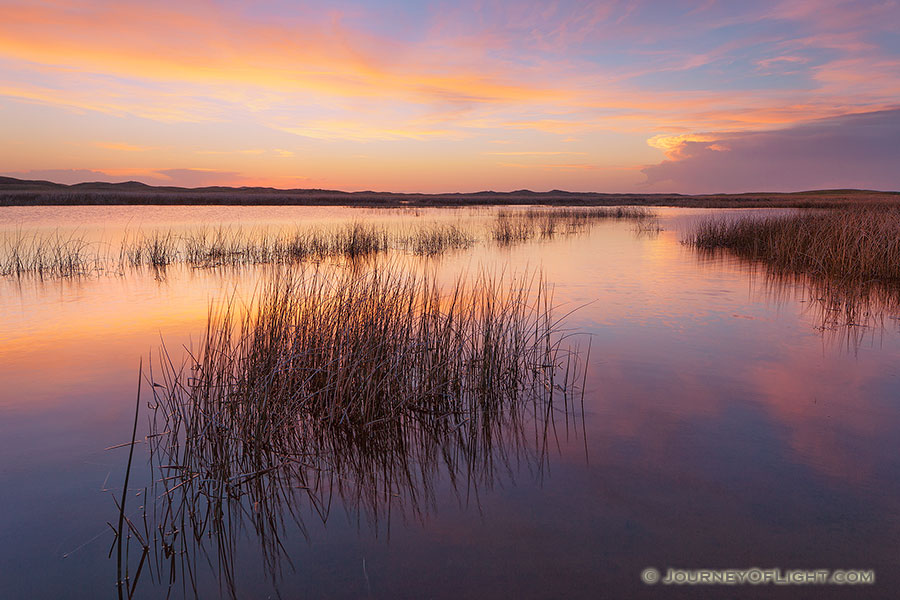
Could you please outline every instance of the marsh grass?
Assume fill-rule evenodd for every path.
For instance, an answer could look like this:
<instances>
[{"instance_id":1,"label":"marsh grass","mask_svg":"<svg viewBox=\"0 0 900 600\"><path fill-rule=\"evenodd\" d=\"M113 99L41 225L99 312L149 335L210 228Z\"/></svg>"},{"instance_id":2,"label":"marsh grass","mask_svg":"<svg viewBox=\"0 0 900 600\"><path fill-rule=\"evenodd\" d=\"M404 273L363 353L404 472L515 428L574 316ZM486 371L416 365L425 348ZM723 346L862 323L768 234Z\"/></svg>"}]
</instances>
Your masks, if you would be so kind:
<instances>
[{"instance_id":1,"label":"marsh grass","mask_svg":"<svg viewBox=\"0 0 900 600\"><path fill-rule=\"evenodd\" d=\"M182 364L163 351L148 380L153 393L150 442L154 499L144 519L155 544L152 574L166 586L178 580L196 593L196 562L201 556L218 570L222 592L237 597L234 563L240 531L253 530L275 581L284 555L281 537L288 522L305 532L303 506L325 521L336 499L375 526L401 516L419 518L433 506L435 479L446 478L463 501L523 460L541 469L556 435L556 418L577 429L575 401L585 369L554 313L550 289L538 276L512 277L481 275L447 285L391 266L361 270L318 268L280 269L247 305L234 300L210 314L205 336Z\"/></svg>"},{"instance_id":2,"label":"marsh grass","mask_svg":"<svg viewBox=\"0 0 900 600\"><path fill-rule=\"evenodd\" d=\"M526 213L516 213L509 211L500 211L495 219L492 230L492 238L499 245L506 246L525 242L531 239L535 236L535 222L526 216Z\"/></svg>"},{"instance_id":3,"label":"marsh grass","mask_svg":"<svg viewBox=\"0 0 900 600\"><path fill-rule=\"evenodd\" d=\"M35 232L28 234L18 230L0 236L0 276L20 277L33 275L50 278L85 276L105 272L123 274L130 269L151 268L159 272L174 264L184 264L194 268L271 264L287 264L336 258L356 259L382 254L398 246L395 236L387 228L361 223L350 223L330 228L297 228L290 231L235 227L202 227L185 231L166 230L126 231L118 245L102 241L90 241L77 232L68 234ZM433 234L429 244L438 252L454 245Z\"/></svg>"},{"instance_id":4,"label":"marsh grass","mask_svg":"<svg viewBox=\"0 0 900 600\"><path fill-rule=\"evenodd\" d=\"M358 258L388 251L390 243L390 233L384 228L358 223L351 223L335 229L296 229L292 231L271 231L264 229L245 229L237 227L204 228L182 234L182 261L194 267L257 264L287 264L309 260L321 260L333 257Z\"/></svg>"},{"instance_id":5,"label":"marsh grass","mask_svg":"<svg viewBox=\"0 0 900 600\"><path fill-rule=\"evenodd\" d=\"M179 239L172 231L163 232L155 231L148 236L135 234L129 239L128 233L120 246L119 267L121 271L125 266L138 267L146 266L157 268L164 268L179 260Z\"/></svg>"},{"instance_id":6,"label":"marsh grass","mask_svg":"<svg viewBox=\"0 0 900 600\"><path fill-rule=\"evenodd\" d=\"M803 211L784 216L746 217L735 220L720 218L706 220L698 224L685 241L702 252L714 255L724 250L763 268L762 278L767 294L787 289L799 289L820 329L845 333L849 347L861 339L859 330L883 325L885 313L900 313L900 207L881 206L823 211Z\"/></svg>"},{"instance_id":7,"label":"marsh grass","mask_svg":"<svg viewBox=\"0 0 900 600\"><path fill-rule=\"evenodd\" d=\"M419 227L414 231L400 237L398 245L401 248L419 256L438 256L450 251L469 248L475 244L477 240L476 236L459 225L434 224L430 226Z\"/></svg>"},{"instance_id":8,"label":"marsh grass","mask_svg":"<svg viewBox=\"0 0 900 600\"><path fill-rule=\"evenodd\" d=\"M0 238L0 276L20 277L29 274L35 274L40 277L57 278L73 277L91 274L103 270L105 264L97 244L89 242L78 236L77 231L64 236L58 230L48 234L34 232L30 234L17 230Z\"/></svg>"},{"instance_id":9,"label":"marsh grass","mask_svg":"<svg viewBox=\"0 0 900 600\"><path fill-rule=\"evenodd\" d=\"M338 228L326 229L296 229L292 231L280 231L235 227L199 228L176 235L171 232L155 232L148 237L123 241L123 255L134 258L128 262L132 266L161 266L178 262L197 268L244 265L283 264L336 257L355 258L386 252L390 246L391 234L383 228L359 223L350 223ZM158 247L163 248L162 252L150 252ZM153 260L158 255L164 257L163 261Z\"/></svg>"},{"instance_id":10,"label":"marsh grass","mask_svg":"<svg viewBox=\"0 0 900 600\"><path fill-rule=\"evenodd\" d=\"M152 268L159 274L172 265L181 264L196 268L273 264L280 265L336 259L357 260L397 252L431 258L491 241L501 246L525 243L538 237L542 240L587 231L593 223L603 220L631 220L638 226L654 222L654 212L642 207L593 207L488 211L470 223L414 222L412 228L360 222L352 222L337 226L272 229L235 226L202 227L181 231L175 230L127 231L118 244L88 241L74 232L67 237L58 233L25 235L20 230L0 240L0 275L18 277L33 274L43 277L69 277L106 272L123 274L129 269Z\"/></svg>"},{"instance_id":11,"label":"marsh grass","mask_svg":"<svg viewBox=\"0 0 900 600\"><path fill-rule=\"evenodd\" d=\"M828 277L836 280L879 281L890 283L900 283L900 207L838 209L830 211L805 211L791 215L760 218L748 217L736 220L712 219L701 222L690 235L687 242L695 247L706 250L726 249L744 258L762 261L775 270L787 273L801 273Z\"/></svg>"},{"instance_id":12,"label":"marsh grass","mask_svg":"<svg viewBox=\"0 0 900 600\"><path fill-rule=\"evenodd\" d=\"M587 222L599 220L638 220L649 219L655 215L654 211L646 207L628 206L616 206L614 207L563 208L541 209L531 209L524 211L526 216L533 219L541 219L549 217L560 221L579 222Z\"/></svg>"},{"instance_id":13,"label":"marsh grass","mask_svg":"<svg viewBox=\"0 0 900 600\"><path fill-rule=\"evenodd\" d=\"M609 220L628 220L640 224L657 220L654 211L644 207L618 206L617 207L557 208L502 209L497 212L492 231L492 238L498 244L503 246L526 242L539 236L543 240L551 239L560 234L572 234L586 231L594 222Z\"/></svg>"}]
</instances>

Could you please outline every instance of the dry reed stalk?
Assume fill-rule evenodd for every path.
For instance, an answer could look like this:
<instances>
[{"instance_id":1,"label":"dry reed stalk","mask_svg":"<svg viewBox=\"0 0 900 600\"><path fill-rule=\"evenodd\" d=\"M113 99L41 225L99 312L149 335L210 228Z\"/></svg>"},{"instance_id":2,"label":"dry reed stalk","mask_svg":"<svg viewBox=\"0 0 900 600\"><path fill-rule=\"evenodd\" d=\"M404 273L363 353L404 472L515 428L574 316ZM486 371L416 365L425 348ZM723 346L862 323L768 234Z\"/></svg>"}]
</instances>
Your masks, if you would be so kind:
<instances>
[{"instance_id":1,"label":"dry reed stalk","mask_svg":"<svg viewBox=\"0 0 900 600\"><path fill-rule=\"evenodd\" d=\"M801 273L847 280L878 280L886 282L900 282L900 209L894 208L868 208L838 209L831 211L801 212L793 215L768 217L746 217L738 220L712 219L700 223L687 240L689 244L704 250L727 249L744 258L763 261L775 270L791 273Z\"/></svg>"},{"instance_id":2,"label":"dry reed stalk","mask_svg":"<svg viewBox=\"0 0 900 600\"><path fill-rule=\"evenodd\" d=\"M549 239L560 233L570 234L586 231L594 222L606 220L630 220L640 223L655 220L655 212L643 207L617 206L618 207L557 208L501 209L497 214L492 234L493 239L499 244L506 245L527 241L539 234L542 239Z\"/></svg>"},{"instance_id":3,"label":"dry reed stalk","mask_svg":"<svg viewBox=\"0 0 900 600\"><path fill-rule=\"evenodd\" d=\"M555 409L576 423L572 402L581 367L558 320L554 319L549 289L539 277L509 278L484 274L443 288L435 281L391 266L359 270L320 268L281 269L246 307L233 303L210 315L204 339L179 365L164 350L151 376L154 399L150 443L157 501L151 508L157 544L155 573L179 571L194 586L192 567L184 562L201 550L221 569L223 591L236 596L233 568L236 532L248 524L258 535L266 562L274 572L283 553L280 536L288 520L304 529L300 508L303 498L314 513L326 520L334 497L366 514L374 523L396 511L420 514L434 502L434 481L442 472L454 486L469 490L496 478L498 466L508 470L525 455L542 466L554 433Z\"/></svg>"},{"instance_id":4,"label":"dry reed stalk","mask_svg":"<svg viewBox=\"0 0 900 600\"><path fill-rule=\"evenodd\" d=\"M420 224L410 233L357 221L334 228L298 228L291 230L275 230L222 226L213 228L203 227L189 231L155 230L148 233L127 231L118 246L118 262L101 252L100 245L88 242L74 233L66 237L61 235L23 234L20 230L0 238L0 276L74 277L104 271L123 273L128 269L148 267L156 270L158 275L172 264L186 264L196 268L269 264L281 265L330 259L353 260L372 257L399 250L422 256L435 257L454 250L469 248L479 240L479 234L460 225ZM538 236L547 240L559 233L574 233L586 231L594 221L611 219L649 222L654 213L642 207L596 207L516 210L501 209L488 224L487 237L504 246L526 242Z\"/></svg>"},{"instance_id":5,"label":"dry reed stalk","mask_svg":"<svg viewBox=\"0 0 900 600\"><path fill-rule=\"evenodd\" d=\"M0 276L20 277L32 274L42 278L64 278L88 275L103 270L103 260L99 245L78 237L76 232L64 235L58 231L47 234L34 233L26 234L20 229L0 237Z\"/></svg>"}]
</instances>

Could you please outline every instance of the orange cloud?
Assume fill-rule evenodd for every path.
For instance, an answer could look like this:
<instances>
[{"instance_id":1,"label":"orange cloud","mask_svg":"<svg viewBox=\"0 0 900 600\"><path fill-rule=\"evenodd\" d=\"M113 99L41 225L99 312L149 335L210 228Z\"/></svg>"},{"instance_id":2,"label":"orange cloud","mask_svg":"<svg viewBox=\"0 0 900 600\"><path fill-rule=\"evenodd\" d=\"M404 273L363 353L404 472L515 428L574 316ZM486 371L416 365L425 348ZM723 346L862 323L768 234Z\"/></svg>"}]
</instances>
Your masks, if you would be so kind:
<instances>
[{"instance_id":1,"label":"orange cloud","mask_svg":"<svg viewBox=\"0 0 900 600\"><path fill-rule=\"evenodd\" d=\"M676 160L682 157L684 147L687 142L713 142L718 139L715 135L709 134L691 134L671 135L660 134L652 137L646 142L652 147L657 148L663 151L668 159L672 160Z\"/></svg>"},{"instance_id":2,"label":"orange cloud","mask_svg":"<svg viewBox=\"0 0 900 600\"><path fill-rule=\"evenodd\" d=\"M567 155L584 155L588 154L584 152L564 151L513 151L509 152L481 152L485 155L508 156L544 156Z\"/></svg>"},{"instance_id":3,"label":"orange cloud","mask_svg":"<svg viewBox=\"0 0 900 600\"><path fill-rule=\"evenodd\" d=\"M750 7L714 20L715 6L689 12L698 36L726 25L791 21L798 34L747 31L726 42L686 43L679 24L648 19L644 8L537 2L441 6L412 24L387 22L386 8L358 5L352 13L295 4L244 4L56 0L45 2L5 1L0 30L0 109L41 121L49 115L61 124L68 144L59 144L51 128L16 137L0 152L0 162L17 171L40 169L141 170L152 173L185 166L270 179L292 177L299 168L357 182L359 145L374 157L365 176L382 178L384 168L395 172L387 187L398 189L420 184L404 163L431 170L428 181L442 191L459 185L458 172L481 172L485 156L554 156L560 142L576 139L580 166L545 166L546 171L637 168L663 156L675 160L686 142L707 141L705 132L765 131L814 119L887 109L900 97L897 58L865 35L863 25L890 21L888 8L873 8L856 17L845 7ZM731 68L759 78L802 71L802 85L727 86ZM564 186L576 177L546 177L547 188ZM510 145L508 154L490 153L497 139ZM63 150L74 146L95 151L78 155Z\"/></svg>"},{"instance_id":4,"label":"orange cloud","mask_svg":"<svg viewBox=\"0 0 900 600\"><path fill-rule=\"evenodd\" d=\"M594 171L604 168L593 164L571 163L564 164L552 163L505 163L498 163L498 167L523 168L545 170L578 171Z\"/></svg>"},{"instance_id":5,"label":"orange cloud","mask_svg":"<svg viewBox=\"0 0 900 600\"><path fill-rule=\"evenodd\" d=\"M377 140L399 140L403 139L424 140L431 138L451 139L465 137L465 133L448 129L440 129L421 127L413 123L408 123L403 126L386 126L359 120L332 119L334 120L318 120L295 126L275 126L280 130L300 136L322 140L339 139L365 142Z\"/></svg>"},{"instance_id":6,"label":"orange cloud","mask_svg":"<svg viewBox=\"0 0 900 600\"><path fill-rule=\"evenodd\" d=\"M142 146L120 142L96 142L94 145L100 148L125 152L143 152L156 149L154 147Z\"/></svg>"},{"instance_id":7,"label":"orange cloud","mask_svg":"<svg viewBox=\"0 0 900 600\"><path fill-rule=\"evenodd\" d=\"M459 67L436 71L421 63L396 63L389 58L397 44L347 29L336 19L326 25L310 24L300 34L292 28L248 21L224 13L215 19L158 5L121 3L90 9L61 11L53 7L14 4L5 11L0 30L0 55L41 64L159 81L195 84L248 86L290 92L309 92L326 95L373 97L394 97L398 92L411 98L422 97L451 102L533 101L563 96L565 90L513 81L489 71L472 72Z\"/></svg>"}]
</instances>

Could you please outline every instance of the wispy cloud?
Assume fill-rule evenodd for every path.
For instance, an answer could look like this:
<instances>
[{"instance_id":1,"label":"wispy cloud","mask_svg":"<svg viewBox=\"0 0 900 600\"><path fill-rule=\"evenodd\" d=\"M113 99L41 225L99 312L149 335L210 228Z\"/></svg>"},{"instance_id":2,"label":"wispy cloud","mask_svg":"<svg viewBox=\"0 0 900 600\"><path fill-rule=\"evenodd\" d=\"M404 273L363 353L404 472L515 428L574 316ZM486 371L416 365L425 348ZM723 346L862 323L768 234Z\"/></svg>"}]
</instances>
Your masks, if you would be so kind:
<instances>
[{"instance_id":1,"label":"wispy cloud","mask_svg":"<svg viewBox=\"0 0 900 600\"><path fill-rule=\"evenodd\" d=\"M144 152L157 149L155 147L138 145L121 142L95 142L94 145L100 148L122 152Z\"/></svg>"},{"instance_id":2,"label":"wispy cloud","mask_svg":"<svg viewBox=\"0 0 900 600\"><path fill-rule=\"evenodd\" d=\"M424 127L414 122L398 122L391 124L380 124L357 120L335 120L315 121L298 125L274 125L272 126L285 132L304 137L325 140L349 140L359 142L366 142L392 140L426 140L431 138L450 139L456 139L467 136L467 132L450 129L444 129Z\"/></svg>"},{"instance_id":3,"label":"wispy cloud","mask_svg":"<svg viewBox=\"0 0 900 600\"><path fill-rule=\"evenodd\" d=\"M596 171L604 168L599 165L586 163L527 163L501 162L498 166L509 168L534 169L552 171Z\"/></svg>"},{"instance_id":4,"label":"wispy cloud","mask_svg":"<svg viewBox=\"0 0 900 600\"><path fill-rule=\"evenodd\" d=\"M194 152L199 155L210 155L214 156L229 155L263 155L267 150L254 148L252 149L220 150L198 150Z\"/></svg>"},{"instance_id":5,"label":"wispy cloud","mask_svg":"<svg viewBox=\"0 0 900 600\"><path fill-rule=\"evenodd\" d=\"M490 151L481 153L485 155L502 156L545 156L568 155L586 155L586 152L564 151L514 151L504 152Z\"/></svg>"},{"instance_id":6,"label":"wispy cloud","mask_svg":"<svg viewBox=\"0 0 900 600\"><path fill-rule=\"evenodd\" d=\"M611 1L438 2L413 12L403 3L348 0L326 6L284 2L229 3L111 0L34 2L6 0L0 22L0 106L6 123L48 123L0 147L0 163L22 170L68 167L108 172L128 169L166 180L156 169L195 165L227 182L242 172L255 181L293 181L299 163L339 181L385 174L385 185L398 189L417 184L413 174L428 170L436 190L459 184L459 171L483 173L486 157L543 157L571 155L587 166L642 165L662 156L678 162L701 143L715 144L736 133L787 129L812 120L890 109L900 96L900 53L891 36L900 15L898 2L763 0L752 3L654 3ZM563 168L546 166L546 187L565 187ZM80 162L57 147L93 148ZM368 153L370 171L360 172L353 156ZM557 149L568 139L579 143L571 153ZM215 140L203 147L196 140Z\"/></svg>"}]
</instances>

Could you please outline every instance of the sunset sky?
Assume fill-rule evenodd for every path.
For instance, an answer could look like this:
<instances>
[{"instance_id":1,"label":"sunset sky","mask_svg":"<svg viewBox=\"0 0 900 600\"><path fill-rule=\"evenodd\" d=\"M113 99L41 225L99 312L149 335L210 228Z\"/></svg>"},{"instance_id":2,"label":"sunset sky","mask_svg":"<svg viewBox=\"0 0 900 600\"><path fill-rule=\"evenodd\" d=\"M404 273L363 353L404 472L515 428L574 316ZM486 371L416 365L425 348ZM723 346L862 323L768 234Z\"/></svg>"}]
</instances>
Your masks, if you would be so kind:
<instances>
[{"instance_id":1,"label":"sunset sky","mask_svg":"<svg viewBox=\"0 0 900 600\"><path fill-rule=\"evenodd\" d=\"M711 192L778 191L841 187L900 190L900 3L785 0L676 2L478 1L311 2L273 1L0 1L0 175L64 182L137 180L161 185L264 185L285 188L440 192L519 189L619 192Z\"/></svg>"}]
</instances>

